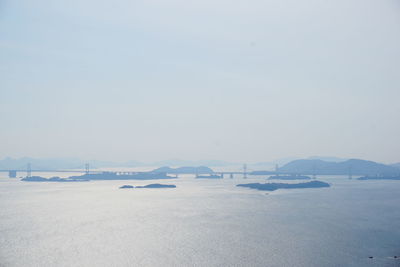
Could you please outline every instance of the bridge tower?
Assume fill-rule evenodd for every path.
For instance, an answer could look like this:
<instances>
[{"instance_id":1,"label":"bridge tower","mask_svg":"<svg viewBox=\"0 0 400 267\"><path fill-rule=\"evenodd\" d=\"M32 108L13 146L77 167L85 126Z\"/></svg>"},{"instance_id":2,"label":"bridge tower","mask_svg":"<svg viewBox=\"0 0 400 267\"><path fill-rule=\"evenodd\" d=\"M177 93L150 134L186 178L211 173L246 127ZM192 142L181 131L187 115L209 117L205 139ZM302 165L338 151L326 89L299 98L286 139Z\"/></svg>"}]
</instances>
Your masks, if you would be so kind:
<instances>
[{"instance_id":1,"label":"bridge tower","mask_svg":"<svg viewBox=\"0 0 400 267\"><path fill-rule=\"evenodd\" d=\"M247 179L247 164L244 164L243 167L243 178L246 179Z\"/></svg>"},{"instance_id":2,"label":"bridge tower","mask_svg":"<svg viewBox=\"0 0 400 267\"><path fill-rule=\"evenodd\" d=\"M31 164L29 162L27 165L27 177L31 177L31 172L32 172L31 168Z\"/></svg>"},{"instance_id":3,"label":"bridge tower","mask_svg":"<svg viewBox=\"0 0 400 267\"><path fill-rule=\"evenodd\" d=\"M85 174L89 174L89 163L86 163L85 166Z\"/></svg>"}]
</instances>

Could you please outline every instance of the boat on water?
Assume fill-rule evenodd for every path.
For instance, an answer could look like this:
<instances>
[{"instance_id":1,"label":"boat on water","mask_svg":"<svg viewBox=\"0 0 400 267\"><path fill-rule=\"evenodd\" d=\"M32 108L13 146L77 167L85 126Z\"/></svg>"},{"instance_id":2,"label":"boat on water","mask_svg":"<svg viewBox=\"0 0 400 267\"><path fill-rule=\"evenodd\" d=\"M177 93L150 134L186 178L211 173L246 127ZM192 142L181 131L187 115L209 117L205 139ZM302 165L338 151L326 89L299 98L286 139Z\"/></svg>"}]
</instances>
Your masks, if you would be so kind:
<instances>
[{"instance_id":1,"label":"boat on water","mask_svg":"<svg viewBox=\"0 0 400 267\"><path fill-rule=\"evenodd\" d=\"M103 172L99 173L89 173L79 176L74 176L70 177L70 179L74 179L97 180L146 180L169 179L174 179L177 177L169 176L168 177L167 173L163 173L159 172L160 173L152 172L137 172L133 173L123 172Z\"/></svg>"},{"instance_id":2,"label":"boat on water","mask_svg":"<svg viewBox=\"0 0 400 267\"><path fill-rule=\"evenodd\" d=\"M274 175L267 178L270 180L302 180L310 180L311 178L312 177L301 175Z\"/></svg>"}]
</instances>

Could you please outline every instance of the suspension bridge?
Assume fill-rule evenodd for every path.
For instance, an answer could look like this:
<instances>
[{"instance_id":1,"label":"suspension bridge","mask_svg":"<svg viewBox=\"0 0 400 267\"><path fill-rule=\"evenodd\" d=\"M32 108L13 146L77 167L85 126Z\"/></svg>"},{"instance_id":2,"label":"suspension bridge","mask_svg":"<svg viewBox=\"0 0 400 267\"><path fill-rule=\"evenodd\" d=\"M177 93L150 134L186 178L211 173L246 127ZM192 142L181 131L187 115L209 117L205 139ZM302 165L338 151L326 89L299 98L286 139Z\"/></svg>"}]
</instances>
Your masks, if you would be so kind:
<instances>
[{"instance_id":1,"label":"suspension bridge","mask_svg":"<svg viewBox=\"0 0 400 267\"><path fill-rule=\"evenodd\" d=\"M31 177L33 173L73 173L90 174L102 173L106 171L94 170L89 170L89 164L85 164L84 168L68 169L32 169L31 163L30 165L29 162L25 168L7 169L0 169L0 172L8 172L9 178L16 178L18 175L18 173L26 173L26 177ZM195 173L191 172L172 172L166 174L183 175L191 174L202 175L219 175L222 179L226 176L232 178L236 175L243 175L243 178L247 178L250 173L251 175L251 170L248 170L247 166L245 163L242 170L230 171L215 171L212 173L203 173L199 172ZM125 171L118 171L114 170L109 172L120 174L132 174L139 173L141 172ZM271 174L276 174L277 172L271 170Z\"/></svg>"}]
</instances>

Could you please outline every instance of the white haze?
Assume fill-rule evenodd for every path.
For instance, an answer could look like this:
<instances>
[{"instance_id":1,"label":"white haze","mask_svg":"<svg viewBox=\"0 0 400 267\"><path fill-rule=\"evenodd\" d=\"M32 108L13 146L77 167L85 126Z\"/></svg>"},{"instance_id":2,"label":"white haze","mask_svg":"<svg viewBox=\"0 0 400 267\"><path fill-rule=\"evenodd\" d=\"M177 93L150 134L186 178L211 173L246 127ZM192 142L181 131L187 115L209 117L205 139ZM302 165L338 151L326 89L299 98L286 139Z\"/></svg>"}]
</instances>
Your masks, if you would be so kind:
<instances>
[{"instance_id":1,"label":"white haze","mask_svg":"<svg viewBox=\"0 0 400 267\"><path fill-rule=\"evenodd\" d=\"M232 161L266 161L282 157L303 157L314 155L362 158L386 162L399 161L400 111L399 99L400 95L400 4L396 1L337 1L147 1L75 1L1 1L0 6L0 156L65 157L95 158L109 160L159 160L171 158L197 159L218 159Z\"/></svg>"}]
</instances>

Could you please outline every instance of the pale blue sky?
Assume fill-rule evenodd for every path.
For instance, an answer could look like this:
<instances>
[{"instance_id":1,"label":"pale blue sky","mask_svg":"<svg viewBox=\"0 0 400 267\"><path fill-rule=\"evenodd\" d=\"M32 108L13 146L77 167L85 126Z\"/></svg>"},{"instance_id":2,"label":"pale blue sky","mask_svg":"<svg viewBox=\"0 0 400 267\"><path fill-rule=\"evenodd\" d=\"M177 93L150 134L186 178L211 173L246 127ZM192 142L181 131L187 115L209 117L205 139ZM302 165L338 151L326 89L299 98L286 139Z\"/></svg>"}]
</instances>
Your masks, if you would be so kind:
<instances>
[{"instance_id":1,"label":"pale blue sky","mask_svg":"<svg viewBox=\"0 0 400 267\"><path fill-rule=\"evenodd\" d=\"M180 1L176 0L102 1L7 1L1 0L0 8L0 156L64 157L69 156L91 159L122 160L158 160L171 158L194 159L218 159L243 162L268 161L279 157L322 155L362 158L386 162L400 162L400 3L395 0L374 0L298 1L292 0Z\"/></svg>"}]
</instances>

